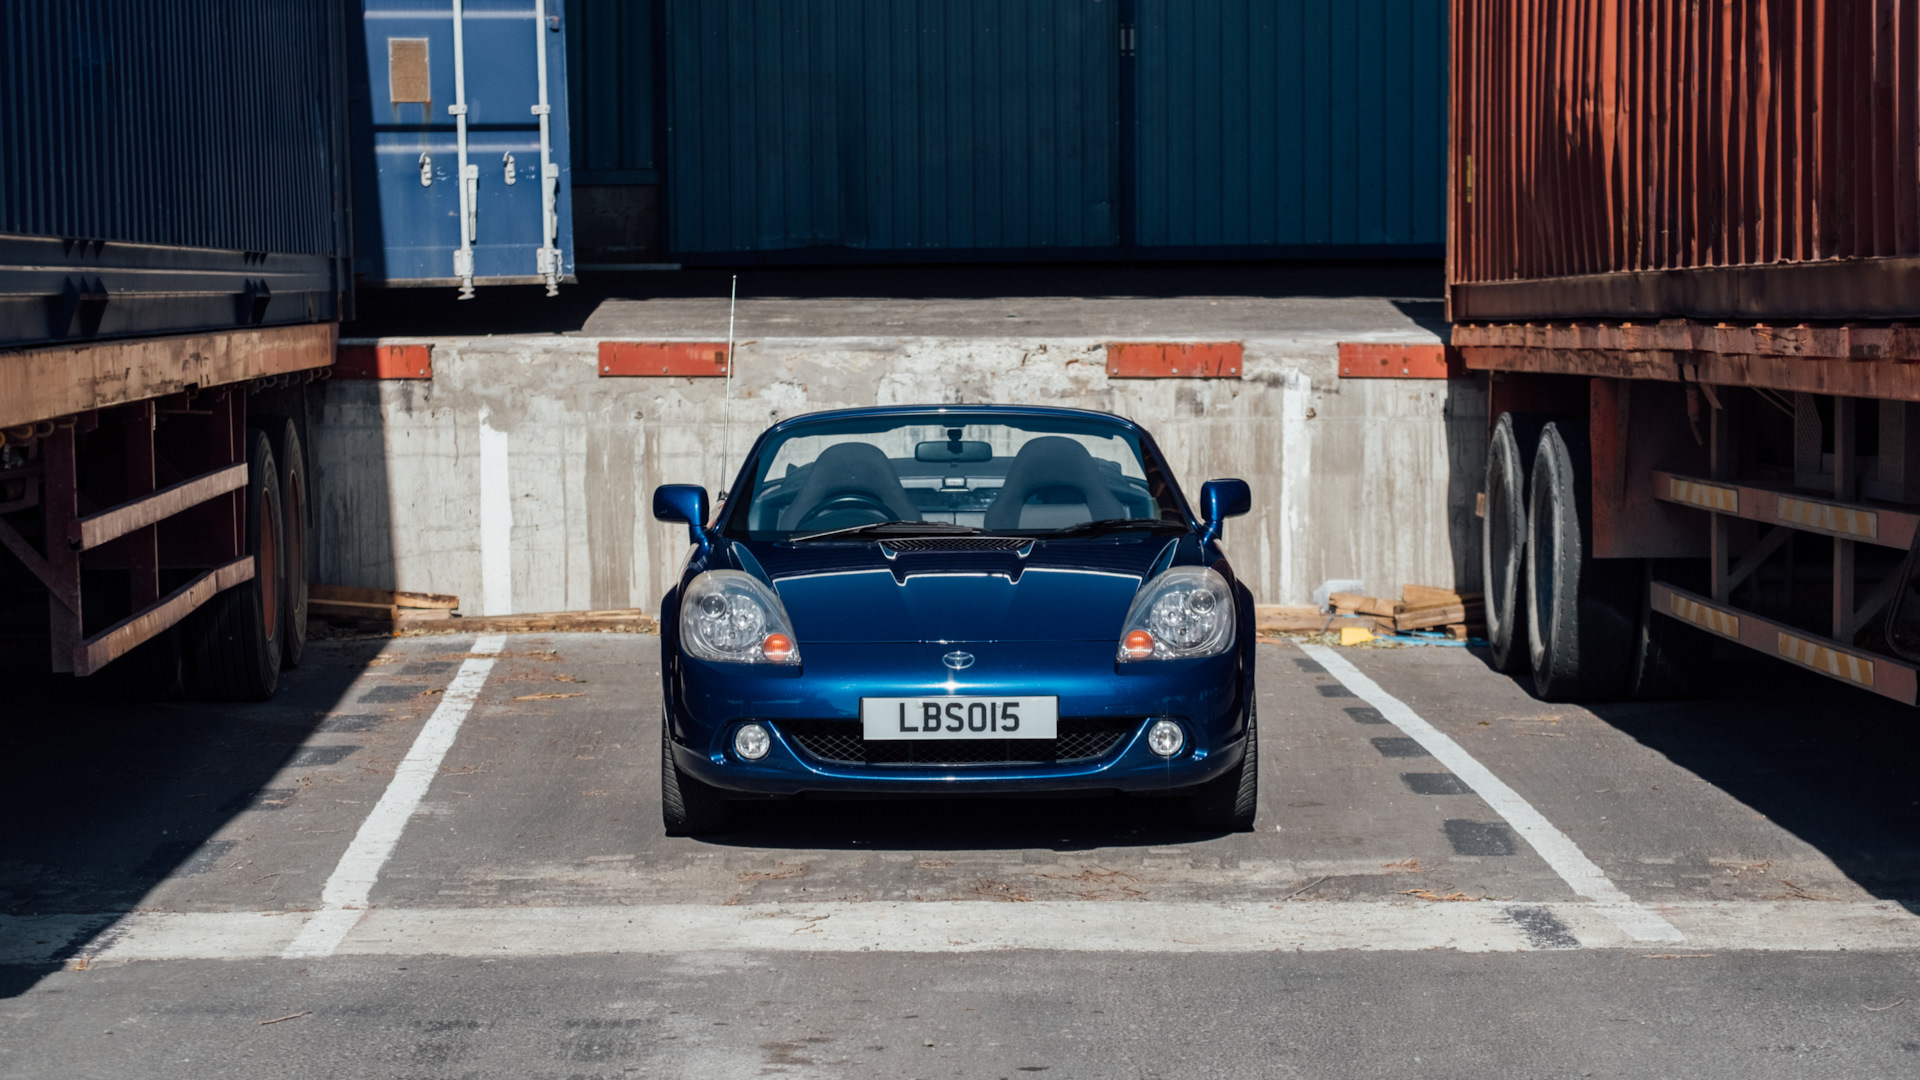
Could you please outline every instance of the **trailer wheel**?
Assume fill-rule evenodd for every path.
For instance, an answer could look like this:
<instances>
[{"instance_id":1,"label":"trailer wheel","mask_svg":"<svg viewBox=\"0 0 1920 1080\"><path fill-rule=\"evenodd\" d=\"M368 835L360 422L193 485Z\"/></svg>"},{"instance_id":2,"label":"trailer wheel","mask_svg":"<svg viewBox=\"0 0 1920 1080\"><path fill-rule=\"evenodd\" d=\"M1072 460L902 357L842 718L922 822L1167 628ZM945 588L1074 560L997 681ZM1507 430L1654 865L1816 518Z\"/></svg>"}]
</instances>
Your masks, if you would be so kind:
<instances>
[{"instance_id":1,"label":"trailer wheel","mask_svg":"<svg viewBox=\"0 0 1920 1080\"><path fill-rule=\"evenodd\" d=\"M282 526L285 573L281 602L282 666L289 669L297 667L303 658L307 635L308 598L309 488L304 449L297 426L291 418L273 417L265 419L261 429L268 435L277 465L282 507Z\"/></svg>"},{"instance_id":2,"label":"trailer wheel","mask_svg":"<svg viewBox=\"0 0 1920 1080\"><path fill-rule=\"evenodd\" d=\"M1485 617L1493 666L1498 670L1511 673L1522 669L1527 663L1525 616L1522 579L1528 527L1526 472L1511 413L1503 413L1496 422L1490 441L1484 479L1486 505L1482 523L1482 580L1485 593Z\"/></svg>"},{"instance_id":3,"label":"trailer wheel","mask_svg":"<svg viewBox=\"0 0 1920 1080\"><path fill-rule=\"evenodd\" d=\"M231 700L266 700L274 694L280 674L282 649L281 614L285 570L283 520L277 464L265 433L249 431L248 448L249 475L244 514L248 553L255 559L255 577L220 593L194 615L192 668L199 692L206 697Z\"/></svg>"},{"instance_id":4,"label":"trailer wheel","mask_svg":"<svg viewBox=\"0 0 1920 1080\"><path fill-rule=\"evenodd\" d=\"M1622 697L1631 668L1631 642L1636 638L1639 604L1629 602L1641 572L1634 560L1596 560L1588 558L1581 523L1584 506L1582 478L1587 465L1587 442L1579 431L1568 432L1557 422L1543 427L1532 470L1529 505L1529 532L1526 555L1527 635L1536 693L1549 702Z\"/></svg>"}]
</instances>

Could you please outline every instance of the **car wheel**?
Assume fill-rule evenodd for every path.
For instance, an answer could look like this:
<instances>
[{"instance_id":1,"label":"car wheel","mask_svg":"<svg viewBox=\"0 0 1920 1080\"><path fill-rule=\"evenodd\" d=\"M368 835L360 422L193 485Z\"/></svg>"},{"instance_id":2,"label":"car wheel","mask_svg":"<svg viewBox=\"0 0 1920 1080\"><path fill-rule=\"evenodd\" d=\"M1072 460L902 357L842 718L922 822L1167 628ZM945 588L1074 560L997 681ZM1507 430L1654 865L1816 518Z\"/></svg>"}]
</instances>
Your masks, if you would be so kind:
<instances>
[{"instance_id":1,"label":"car wheel","mask_svg":"<svg viewBox=\"0 0 1920 1080\"><path fill-rule=\"evenodd\" d=\"M666 835L680 837L726 832L730 825L730 804L718 790L683 773L673 761L665 716L661 721L661 757L662 817Z\"/></svg>"},{"instance_id":2,"label":"car wheel","mask_svg":"<svg viewBox=\"0 0 1920 1080\"><path fill-rule=\"evenodd\" d=\"M1257 743L1257 708L1249 701L1245 751L1239 764L1228 772L1196 788L1187 801L1186 818L1188 826L1207 831L1245 832L1253 829L1257 807L1258 750Z\"/></svg>"}]
</instances>

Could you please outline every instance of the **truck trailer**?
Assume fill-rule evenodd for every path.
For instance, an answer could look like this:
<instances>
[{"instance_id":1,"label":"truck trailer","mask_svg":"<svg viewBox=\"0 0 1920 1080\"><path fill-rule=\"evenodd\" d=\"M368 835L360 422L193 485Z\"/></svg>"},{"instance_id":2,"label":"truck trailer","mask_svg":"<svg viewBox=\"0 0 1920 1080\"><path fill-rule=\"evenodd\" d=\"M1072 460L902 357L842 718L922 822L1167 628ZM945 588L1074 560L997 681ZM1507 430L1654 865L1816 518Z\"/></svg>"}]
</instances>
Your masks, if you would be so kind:
<instances>
[{"instance_id":1,"label":"truck trailer","mask_svg":"<svg viewBox=\"0 0 1920 1080\"><path fill-rule=\"evenodd\" d=\"M346 129L347 44L344 5L326 0L211 0L193 5L93 0L85 3L4 5L0 16L0 412L0 570L0 635L9 661L43 656L50 671L88 677L112 665L115 686L143 696L267 697L304 649L308 492L305 386L328 373L351 294Z\"/></svg>"},{"instance_id":2,"label":"truck trailer","mask_svg":"<svg viewBox=\"0 0 1920 1080\"><path fill-rule=\"evenodd\" d=\"M1532 676L1538 694L1552 700L1665 696L1698 690L1716 642L1727 642L1912 705L1920 682L1920 603L1912 592L1920 524L1920 2L1845 4L1808 0L1703 5L1671 0L1453 0L1451 24L1448 298L1452 345L1465 367L1488 378L1490 437L1479 507L1488 630L1496 665Z\"/></svg>"}]
</instances>

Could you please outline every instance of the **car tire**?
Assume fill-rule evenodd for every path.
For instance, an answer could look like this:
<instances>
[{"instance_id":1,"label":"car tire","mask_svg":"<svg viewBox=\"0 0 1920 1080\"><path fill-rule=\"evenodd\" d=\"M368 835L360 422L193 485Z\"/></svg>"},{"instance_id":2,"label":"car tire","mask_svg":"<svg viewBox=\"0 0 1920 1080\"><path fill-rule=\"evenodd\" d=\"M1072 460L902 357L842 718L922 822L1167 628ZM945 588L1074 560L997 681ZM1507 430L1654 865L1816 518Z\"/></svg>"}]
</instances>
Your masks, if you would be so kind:
<instances>
[{"instance_id":1,"label":"car tire","mask_svg":"<svg viewBox=\"0 0 1920 1080\"><path fill-rule=\"evenodd\" d=\"M281 668L282 636L279 614L285 568L278 470L267 437L257 430L248 432L248 482L244 503L247 552L255 561L255 577L218 593L193 615L187 636L191 644L191 668L197 696L226 700L268 700L276 690Z\"/></svg>"},{"instance_id":2,"label":"car tire","mask_svg":"<svg viewBox=\"0 0 1920 1080\"><path fill-rule=\"evenodd\" d=\"M1485 619L1492 664L1496 670L1512 673L1524 670L1528 661L1523 579L1528 526L1527 503L1527 470L1512 414L1503 412L1496 423L1490 439L1484 477L1486 505L1482 521L1482 579L1485 592Z\"/></svg>"},{"instance_id":3,"label":"car tire","mask_svg":"<svg viewBox=\"0 0 1920 1080\"><path fill-rule=\"evenodd\" d=\"M1632 601L1633 586L1641 580L1638 561L1587 558L1582 520L1586 506L1581 480L1588 462L1584 434L1552 422L1543 428L1530 479L1529 528L1526 562L1528 644L1536 694L1545 701L1607 700L1625 696L1632 665L1632 651L1640 605Z\"/></svg>"},{"instance_id":4,"label":"car tire","mask_svg":"<svg viewBox=\"0 0 1920 1080\"><path fill-rule=\"evenodd\" d=\"M727 832L731 823L731 805L720 791L684 773L674 762L665 717L661 721L661 756L662 818L666 836L681 837L713 834Z\"/></svg>"},{"instance_id":5,"label":"car tire","mask_svg":"<svg viewBox=\"0 0 1920 1080\"><path fill-rule=\"evenodd\" d=\"M1189 827L1207 831L1245 832L1253 829L1257 810L1258 759L1256 706L1249 700L1245 750L1238 765L1221 776L1198 787L1187 799L1186 820Z\"/></svg>"}]
</instances>

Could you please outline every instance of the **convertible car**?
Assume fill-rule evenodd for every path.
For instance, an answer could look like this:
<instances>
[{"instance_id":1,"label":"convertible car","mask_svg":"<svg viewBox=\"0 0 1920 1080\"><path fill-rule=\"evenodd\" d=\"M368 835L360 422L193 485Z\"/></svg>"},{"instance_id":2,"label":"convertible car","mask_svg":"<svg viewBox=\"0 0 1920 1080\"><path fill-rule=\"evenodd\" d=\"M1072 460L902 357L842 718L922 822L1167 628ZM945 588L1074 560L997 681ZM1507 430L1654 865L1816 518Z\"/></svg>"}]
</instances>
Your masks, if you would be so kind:
<instances>
[{"instance_id":1,"label":"convertible car","mask_svg":"<svg viewBox=\"0 0 1920 1080\"><path fill-rule=\"evenodd\" d=\"M1248 512L1250 491L1242 480L1210 480L1190 506L1153 441L1138 425L1113 415L1054 407L913 406L822 412L782 421L761 434L716 510L702 487L664 484L654 492L653 515L689 525L692 548L680 581L663 601L662 813L669 835L724 832L735 799L1125 793L1180 798L1188 825L1217 832L1252 828L1257 782L1253 606L1217 543L1224 518Z\"/></svg>"}]
</instances>

